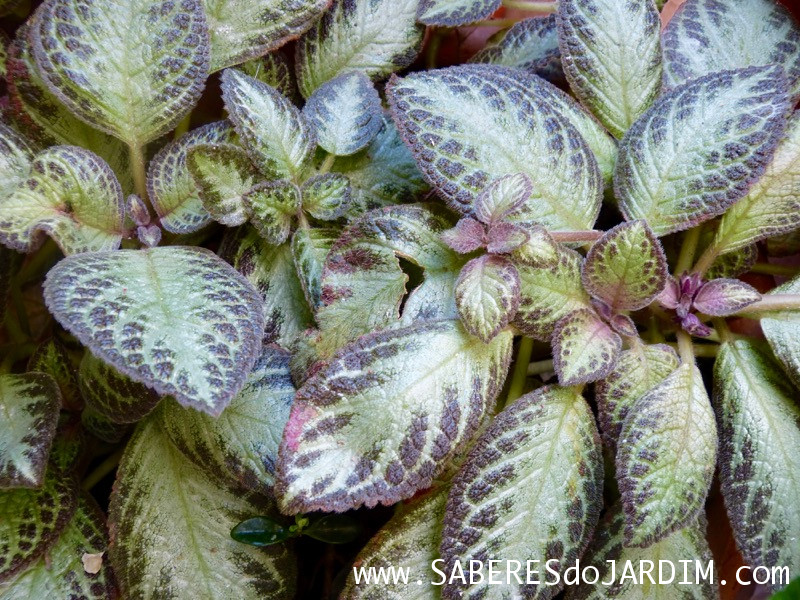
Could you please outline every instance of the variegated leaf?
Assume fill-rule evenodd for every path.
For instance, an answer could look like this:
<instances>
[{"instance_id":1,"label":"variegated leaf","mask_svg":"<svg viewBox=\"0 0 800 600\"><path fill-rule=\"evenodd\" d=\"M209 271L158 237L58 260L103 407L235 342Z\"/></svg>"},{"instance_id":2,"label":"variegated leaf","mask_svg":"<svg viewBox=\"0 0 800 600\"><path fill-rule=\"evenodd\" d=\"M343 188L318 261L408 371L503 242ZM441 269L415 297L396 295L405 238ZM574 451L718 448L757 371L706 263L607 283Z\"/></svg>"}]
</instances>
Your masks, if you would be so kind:
<instances>
[{"instance_id":1,"label":"variegated leaf","mask_svg":"<svg viewBox=\"0 0 800 600\"><path fill-rule=\"evenodd\" d=\"M45 284L45 298L48 308L64 326L95 354L135 381L139 381L161 394L172 394L179 402L217 416L241 388L259 350L264 327L261 298L251 284L236 271L208 251L200 248L173 246L167 247L75 255L62 260L48 274ZM163 298L172 299L167 305Z\"/></svg>"},{"instance_id":2,"label":"variegated leaf","mask_svg":"<svg viewBox=\"0 0 800 600\"><path fill-rule=\"evenodd\" d=\"M758 65L778 64L784 68L789 78L793 93L800 91L800 30L796 21L784 6L772 0L686 0L674 14L665 28L663 35L665 85L674 86L694 78L718 71Z\"/></svg>"},{"instance_id":3,"label":"variegated leaf","mask_svg":"<svg viewBox=\"0 0 800 600\"><path fill-rule=\"evenodd\" d=\"M227 226L235 226L243 224L247 219L243 197L261 177L245 151L233 144L198 144L186 149L186 165L199 192L203 207L213 219Z\"/></svg>"},{"instance_id":4,"label":"variegated leaf","mask_svg":"<svg viewBox=\"0 0 800 600\"><path fill-rule=\"evenodd\" d=\"M602 505L603 470L599 439L591 410L577 388L544 387L519 399L497 416L469 453L466 463L455 477L446 508L441 550L445 565L444 571L449 574L456 560L500 560L500 566L507 560L540 562L530 564L541 573L536 579L545 581L544 563L551 559L550 567L561 574L580 557L588 544ZM443 586L443 598L450 599L550 598L559 591L560 585L529 584L524 575L521 583L503 573L499 585L488 585L486 580L467 587L456 578Z\"/></svg>"},{"instance_id":5,"label":"variegated leaf","mask_svg":"<svg viewBox=\"0 0 800 600\"><path fill-rule=\"evenodd\" d=\"M45 233L53 238L65 254L113 249L118 248L124 234L124 199L120 184L107 164L94 153L75 146L54 146L38 154L32 163L29 177L8 197L0 200L0 242L19 251L32 252L43 243Z\"/></svg>"},{"instance_id":6,"label":"variegated leaf","mask_svg":"<svg viewBox=\"0 0 800 600\"><path fill-rule=\"evenodd\" d=\"M439 588L430 584L431 566L439 557L439 545L449 486L442 486L419 498L414 499L381 528L377 533L359 553L354 562L354 568L385 568L401 564L408 569L408 585L392 586L379 583L366 584L362 581L356 584L352 569L340 597L352 600L440 600ZM414 583L421 580L422 585Z\"/></svg>"},{"instance_id":7,"label":"variegated leaf","mask_svg":"<svg viewBox=\"0 0 800 600\"><path fill-rule=\"evenodd\" d=\"M76 115L91 125L115 136L135 147L143 145L173 128L194 105L200 97L209 69L209 47L207 23L201 1L125 0L118 2L90 2L78 0L48 0L38 10L30 33L34 54L42 76L52 92Z\"/></svg>"},{"instance_id":8,"label":"variegated leaf","mask_svg":"<svg viewBox=\"0 0 800 600\"><path fill-rule=\"evenodd\" d=\"M621 137L659 94L662 74L659 13L651 0L628 1L622 0L563 0L558 3L559 42L563 67L571 89L615 136Z\"/></svg>"},{"instance_id":9,"label":"variegated leaf","mask_svg":"<svg viewBox=\"0 0 800 600\"><path fill-rule=\"evenodd\" d=\"M281 510L291 514L313 510L342 511L362 505L392 504L426 487L468 443L500 391L508 367L512 337L510 331L499 334L488 345L468 335L457 321L429 321L407 327L368 334L343 348L299 389L280 449L276 490Z\"/></svg>"},{"instance_id":10,"label":"variegated leaf","mask_svg":"<svg viewBox=\"0 0 800 600\"><path fill-rule=\"evenodd\" d=\"M489 342L506 326L515 314L520 302L520 279L516 268L509 260L503 257L487 254L469 261L462 269L455 287L455 300L461 322L468 331L485 342Z\"/></svg>"},{"instance_id":11,"label":"variegated leaf","mask_svg":"<svg viewBox=\"0 0 800 600\"><path fill-rule=\"evenodd\" d=\"M425 27L415 24L418 0L334 0L331 7L317 24L298 41L295 59L299 89L306 99L324 83L340 75L360 70L374 80L411 65L419 51Z\"/></svg>"},{"instance_id":12,"label":"variegated leaf","mask_svg":"<svg viewBox=\"0 0 800 600\"><path fill-rule=\"evenodd\" d=\"M614 179L614 185L620 208L626 219L645 219L658 236L688 228L722 213L746 194L750 186L763 174L784 131L789 104L785 75L779 66L770 66L720 72L692 80L661 96L627 132L622 142Z\"/></svg>"},{"instance_id":13,"label":"variegated leaf","mask_svg":"<svg viewBox=\"0 0 800 600\"><path fill-rule=\"evenodd\" d=\"M352 154L366 147L382 127L382 109L380 97L368 77L361 71L353 71L336 77L317 88L307 101L302 112L313 129L318 145L331 154L342 156Z\"/></svg>"},{"instance_id":14,"label":"variegated leaf","mask_svg":"<svg viewBox=\"0 0 800 600\"><path fill-rule=\"evenodd\" d=\"M282 244L290 235L293 222L301 207L301 191L294 183L285 180L263 182L251 188L242 198L245 209L252 224L263 238L273 245Z\"/></svg>"},{"instance_id":15,"label":"variegated leaf","mask_svg":"<svg viewBox=\"0 0 800 600\"><path fill-rule=\"evenodd\" d=\"M116 583L106 553L107 548L105 518L93 499L87 495L80 495L74 515L46 555L7 586L0 585L0 600L28 600L37 599L80 598L84 600L111 600L118 597ZM81 560L85 554L101 555L100 571L90 573Z\"/></svg>"},{"instance_id":16,"label":"variegated leaf","mask_svg":"<svg viewBox=\"0 0 800 600\"><path fill-rule=\"evenodd\" d=\"M714 397L720 431L720 478L723 494L737 544L747 564L753 567L787 567L792 574L800 571L800 546L794 542L800 538L800 505L795 501L800 495L800 412L797 390L788 382L769 353L752 342L743 340L723 344L715 364L714 377Z\"/></svg>"},{"instance_id":17,"label":"variegated leaf","mask_svg":"<svg viewBox=\"0 0 800 600\"><path fill-rule=\"evenodd\" d=\"M284 96L296 103L299 98L299 92L296 85L293 67L284 52L279 49L266 55L248 61L236 67L249 76L261 81L275 89Z\"/></svg>"},{"instance_id":18,"label":"variegated leaf","mask_svg":"<svg viewBox=\"0 0 800 600\"><path fill-rule=\"evenodd\" d=\"M535 225L529 225L525 227L528 239L525 243L514 250L511 254L513 262L520 268L526 267L553 267L558 264L561 252L561 248L543 227ZM580 262L577 267L580 269Z\"/></svg>"},{"instance_id":19,"label":"variegated leaf","mask_svg":"<svg viewBox=\"0 0 800 600\"><path fill-rule=\"evenodd\" d=\"M660 243L648 226L646 222L639 220L621 224L606 232L590 249L583 264L582 280L587 291L610 307L613 311L628 310L638 310L647 306L663 291L667 280L667 261Z\"/></svg>"},{"instance_id":20,"label":"variegated leaf","mask_svg":"<svg viewBox=\"0 0 800 600\"><path fill-rule=\"evenodd\" d=\"M173 401L166 401L163 412L163 429L175 446L198 467L220 478L221 482L269 494L274 483L274 470L283 430L288 419L295 392L289 373L289 353L275 346L264 346L243 388L226 409L216 418L182 407Z\"/></svg>"},{"instance_id":21,"label":"variegated leaf","mask_svg":"<svg viewBox=\"0 0 800 600\"><path fill-rule=\"evenodd\" d=\"M341 230L330 228L304 228L297 229L292 237L291 246L292 255L299 279L309 306L316 310L321 303L322 274L326 258L331 248L341 234Z\"/></svg>"},{"instance_id":22,"label":"variegated leaf","mask_svg":"<svg viewBox=\"0 0 800 600\"><path fill-rule=\"evenodd\" d=\"M349 179L352 193L351 214L355 216L367 210L415 200L428 188L410 152L400 138L393 122L384 116L382 129L365 150L349 157L339 157L334 163L333 170L344 173Z\"/></svg>"},{"instance_id":23,"label":"variegated leaf","mask_svg":"<svg viewBox=\"0 0 800 600\"><path fill-rule=\"evenodd\" d=\"M618 359L622 344L621 338L592 310L581 309L569 313L556 323L552 338L554 367L561 385L568 386L582 384L600 379L608 375Z\"/></svg>"},{"instance_id":24,"label":"variegated leaf","mask_svg":"<svg viewBox=\"0 0 800 600\"><path fill-rule=\"evenodd\" d=\"M386 90L399 130L415 157L422 171L451 207L466 215L473 214L475 197L491 180L504 175L522 173L529 176L534 186L530 199L518 212L514 220L535 221L551 229L583 229L591 227L598 214L603 186L594 157L580 134L551 104L546 102L525 84L534 76L493 65L465 65L446 69L415 73L401 79L394 77Z\"/></svg>"},{"instance_id":25,"label":"variegated leaf","mask_svg":"<svg viewBox=\"0 0 800 600\"><path fill-rule=\"evenodd\" d=\"M186 162L187 153L192 147L210 144L229 144L234 142L235 134L232 126L226 121L219 121L194 129L168 144L150 161L147 174L147 184L148 196L160 220L160 224L165 230L175 233L190 233L198 230L210 222L211 217L203 206L199 190L190 172Z\"/></svg>"},{"instance_id":26,"label":"variegated leaf","mask_svg":"<svg viewBox=\"0 0 800 600\"><path fill-rule=\"evenodd\" d=\"M704 284L696 293L692 302L694 309L703 313L714 316L726 316L738 312L761 299L761 294L750 285L737 279L714 279Z\"/></svg>"},{"instance_id":27,"label":"variegated leaf","mask_svg":"<svg viewBox=\"0 0 800 600\"><path fill-rule=\"evenodd\" d=\"M582 581L568 590L565 600L717 600L720 594L714 583L717 579L713 568L714 562L706 537L707 522L704 514L700 513L694 522L670 535L646 549L625 546L623 536L624 518L620 505L616 503L601 521L595 533L589 549L581 562L596 567L599 577L595 584ZM643 569L659 560L663 577L653 574L651 579L636 567ZM711 564L713 580L699 571ZM637 571L632 578L628 564ZM594 578L594 572L588 571L588 577ZM671 574L672 582L666 583ZM680 582L692 582L689 586ZM602 582L613 581L610 585Z\"/></svg>"},{"instance_id":28,"label":"variegated leaf","mask_svg":"<svg viewBox=\"0 0 800 600\"><path fill-rule=\"evenodd\" d=\"M761 328L774 353L796 385L800 386L800 341L800 312L787 310L785 311L771 311L760 319ZM775 289L770 293L800 294L800 278L797 277Z\"/></svg>"},{"instance_id":29,"label":"variegated leaf","mask_svg":"<svg viewBox=\"0 0 800 600\"><path fill-rule=\"evenodd\" d=\"M111 444L116 444L129 434L133 426L130 424L120 424L112 421L89 406L85 406L81 413L81 423L84 429L91 434L101 440Z\"/></svg>"},{"instance_id":30,"label":"variegated leaf","mask_svg":"<svg viewBox=\"0 0 800 600\"><path fill-rule=\"evenodd\" d=\"M15 117L27 127L31 126L34 130L43 132L45 139L52 139L52 143L79 146L94 152L106 161L119 179L126 191L132 188L128 149L118 139L87 124L78 118L52 93L43 80L34 59L30 39L30 26L27 21L17 31L16 39L9 48L8 75L9 100L14 110Z\"/></svg>"},{"instance_id":31,"label":"variegated leaf","mask_svg":"<svg viewBox=\"0 0 800 600\"><path fill-rule=\"evenodd\" d=\"M0 578L0 583L6 582L12 577L32 565L50 549L69 522L76 509L77 489L75 481L68 475L50 466L46 472L41 487L29 489L0 490Z\"/></svg>"},{"instance_id":32,"label":"variegated leaf","mask_svg":"<svg viewBox=\"0 0 800 600\"><path fill-rule=\"evenodd\" d=\"M326 340L324 345L327 350L333 350L363 334L392 325L399 317L400 305L406 290L407 275L401 270L398 255L417 264L427 272L460 269L463 261L440 238L441 233L452 225L449 214L434 205L419 204L390 207L369 212L345 230L328 255L322 277L322 304L317 313L317 320Z\"/></svg>"},{"instance_id":33,"label":"variegated leaf","mask_svg":"<svg viewBox=\"0 0 800 600\"><path fill-rule=\"evenodd\" d=\"M296 38L310 28L328 4L327 0L304 0L300 2L291 2L287 0L203 0L210 33L210 70L213 72L265 54Z\"/></svg>"},{"instance_id":34,"label":"variegated leaf","mask_svg":"<svg viewBox=\"0 0 800 600\"><path fill-rule=\"evenodd\" d=\"M758 248L755 243L719 256L706 273L706 277L710 279L721 278L732 278L749 271L756 262L758 258Z\"/></svg>"},{"instance_id":35,"label":"variegated leaf","mask_svg":"<svg viewBox=\"0 0 800 600\"><path fill-rule=\"evenodd\" d=\"M459 318L455 301L455 288L458 275L457 271L448 269L440 270L426 270L424 281L408 294L404 302L400 322L404 325L410 325L422 321L438 320L445 319L454 320Z\"/></svg>"},{"instance_id":36,"label":"variegated leaf","mask_svg":"<svg viewBox=\"0 0 800 600\"><path fill-rule=\"evenodd\" d=\"M780 142L770 163L761 178L753 184L747 195L732 206L722 217L713 242L716 251L722 254L742 248L768 237L784 233L800 227L800 194L797 189L797 184L800 179L800 114L796 113L790 119L785 139Z\"/></svg>"},{"instance_id":37,"label":"variegated leaf","mask_svg":"<svg viewBox=\"0 0 800 600\"><path fill-rule=\"evenodd\" d=\"M717 447L717 432L713 414L700 372L695 365L684 363L638 400L629 411L618 440L616 469L625 515L625 545L645 548L692 522L703 508L715 468Z\"/></svg>"},{"instance_id":38,"label":"variegated leaf","mask_svg":"<svg viewBox=\"0 0 800 600\"><path fill-rule=\"evenodd\" d=\"M635 402L642 396L660 383L679 366L678 356L672 348L663 344L645 345L640 344L622 352L615 366L607 376L595 384L595 393L598 409L598 418L604 443L610 448L615 451L624 422Z\"/></svg>"},{"instance_id":39,"label":"variegated leaf","mask_svg":"<svg viewBox=\"0 0 800 600\"><path fill-rule=\"evenodd\" d=\"M36 488L42 484L61 406L61 395L56 381L49 375L39 372L30 372L21 375L11 374L0 375L0 411L4 416L4 422L0 432L0 488Z\"/></svg>"},{"instance_id":40,"label":"variegated leaf","mask_svg":"<svg viewBox=\"0 0 800 600\"><path fill-rule=\"evenodd\" d=\"M62 404L67 410L79 410L83 403L78 384L76 366L64 344L60 342L58 338L54 337L39 345L28 361L27 371L36 371L48 374L57 382L60 391Z\"/></svg>"},{"instance_id":41,"label":"variegated leaf","mask_svg":"<svg viewBox=\"0 0 800 600\"><path fill-rule=\"evenodd\" d=\"M485 19L493 14L501 5L500 0L420 0L417 12L417 20L426 25L445 27L454 27L468 24Z\"/></svg>"},{"instance_id":42,"label":"variegated leaf","mask_svg":"<svg viewBox=\"0 0 800 600\"><path fill-rule=\"evenodd\" d=\"M300 174L315 148L313 133L302 114L290 101L274 88L235 69L226 69L222 75L222 95L229 117L254 163L267 175L273 178L287 177L293 178Z\"/></svg>"},{"instance_id":43,"label":"variegated leaf","mask_svg":"<svg viewBox=\"0 0 800 600\"><path fill-rule=\"evenodd\" d=\"M518 21L497 41L490 40L485 47L470 58L469 62L478 63L488 63L523 69L551 81L561 81L565 78L562 70L555 15L553 14L543 17L533 17Z\"/></svg>"},{"instance_id":44,"label":"variegated leaf","mask_svg":"<svg viewBox=\"0 0 800 600\"><path fill-rule=\"evenodd\" d=\"M81 362L78 378L81 393L88 407L115 423L120 424L135 423L152 411L161 399L158 393L121 373L116 369L87 350Z\"/></svg>"},{"instance_id":45,"label":"variegated leaf","mask_svg":"<svg viewBox=\"0 0 800 600\"><path fill-rule=\"evenodd\" d=\"M313 176L304 182L301 190L303 210L307 211L314 218L326 221L332 221L344 216L348 209L351 201L351 192L348 177L338 173L326 173Z\"/></svg>"},{"instance_id":46,"label":"variegated leaf","mask_svg":"<svg viewBox=\"0 0 800 600\"><path fill-rule=\"evenodd\" d=\"M274 342L286 347L293 338L313 324L313 316L304 296L304 291L293 261L293 256L289 246L285 244L277 246L268 243L251 227L243 227L236 230L230 230L223 239L220 255L250 281L259 292L263 300L263 314L266 325L263 339L267 342Z\"/></svg>"},{"instance_id":47,"label":"variegated leaf","mask_svg":"<svg viewBox=\"0 0 800 600\"><path fill-rule=\"evenodd\" d=\"M7 198L11 196L29 177L36 152L35 146L13 129L0 121L0 207L4 205Z\"/></svg>"},{"instance_id":48,"label":"variegated leaf","mask_svg":"<svg viewBox=\"0 0 800 600\"><path fill-rule=\"evenodd\" d=\"M223 486L186 458L170 441L156 413L140 424L127 446L121 462L111 497L109 515L111 543L109 555L124 598L155 598L166 595L190 598L223 598L252 599L293 597L296 568L286 545L256 548L234 541L229 532L238 522L255 514L266 514L270 507L265 497Z\"/></svg>"},{"instance_id":49,"label":"variegated leaf","mask_svg":"<svg viewBox=\"0 0 800 600\"><path fill-rule=\"evenodd\" d=\"M488 225L498 223L522 208L533 192L533 184L529 177L522 173L509 175L493 180L476 198L474 204L474 212L477 219L481 222Z\"/></svg>"},{"instance_id":50,"label":"variegated leaf","mask_svg":"<svg viewBox=\"0 0 800 600\"><path fill-rule=\"evenodd\" d=\"M525 334L543 340L549 340L558 321L575 310L591 308L590 298L584 289L581 279L581 256L572 250L559 245L556 263L544 265L516 263L521 282L520 291L521 295L520 304L512 324Z\"/></svg>"}]
</instances>

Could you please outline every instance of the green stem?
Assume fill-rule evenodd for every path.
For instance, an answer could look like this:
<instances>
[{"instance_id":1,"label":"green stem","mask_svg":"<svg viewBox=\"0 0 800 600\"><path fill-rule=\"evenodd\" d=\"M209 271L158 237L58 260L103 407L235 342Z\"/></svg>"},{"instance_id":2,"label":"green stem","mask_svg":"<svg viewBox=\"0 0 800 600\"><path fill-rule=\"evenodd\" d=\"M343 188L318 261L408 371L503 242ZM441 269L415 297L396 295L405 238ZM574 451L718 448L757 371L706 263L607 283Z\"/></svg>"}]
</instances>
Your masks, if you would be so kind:
<instances>
[{"instance_id":1,"label":"green stem","mask_svg":"<svg viewBox=\"0 0 800 600\"><path fill-rule=\"evenodd\" d=\"M756 263L751 267L750 272L763 274L780 276L792 278L800 273L800 268L795 266L767 263Z\"/></svg>"},{"instance_id":2,"label":"green stem","mask_svg":"<svg viewBox=\"0 0 800 600\"><path fill-rule=\"evenodd\" d=\"M321 174L325 174L329 172L336 160L336 155L329 153L325 158L319 170Z\"/></svg>"},{"instance_id":3,"label":"green stem","mask_svg":"<svg viewBox=\"0 0 800 600\"><path fill-rule=\"evenodd\" d=\"M557 2L551 1L512 0L503 0L503 7L512 8L534 12L549 13L554 13L557 9Z\"/></svg>"},{"instance_id":4,"label":"green stem","mask_svg":"<svg viewBox=\"0 0 800 600\"><path fill-rule=\"evenodd\" d=\"M570 231L550 232L551 237L556 241L564 243L575 242L593 242L600 238L605 233L597 230L587 230L579 231Z\"/></svg>"},{"instance_id":5,"label":"green stem","mask_svg":"<svg viewBox=\"0 0 800 600\"><path fill-rule=\"evenodd\" d=\"M788 310L800 310L800 295L796 294L771 294L762 297L762 299L748 306L735 314L738 316L752 316L761 313Z\"/></svg>"},{"instance_id":6,"label":"green stem","mask_svg":"<svg viewBox=\"0 0 800 600\"><path fill-rule=\"evenodd\" d=\"M174 135L173 139L177 139L179 138L189 131L191 123L192 112L190 110L183 118L176 127L174 131Z\"/></svg>"},{"instance_id":7,"label":"green stem","mask_svg":"<svg viewBox=\"0 0 800 600\"><path fill-rule=\"evenodd\" d=\"M515 19L491 19L487 20L481 20L473 23L469 26L476 27L490 27L505 28L513 26L519 20Z\"/></svg>"},{"instance_id":8,"label":"green stem","mask_svg":"<svg viewBox=\"0 0 800 600\"><path fill-rule=\"evenodd\" d=\"M430 34L431 36L427 46L426 57L426 68L431 69L435 69L443 35L446 30L443 28L433 27Z\"/></svg>"},{"instance_id":9,"label":"green stem","mask_svg":"<svg viewBox=\"0 0 800 600\"><path fill-rule=\"evenodd\" d=\"M113 470L115 469L120 461L125 449L124 445L110 455L87 476L83 481L81 485L82 489L88 491L92 489L96 485L107 475Z\"/></svg>"},{"instance_id":10,"label":"green stem","mask_svg":"<svg viewBox=\"0 0 800 600\"><path fill-rule=\"evenodd\" d=\"M689 270L696 252L701 232L701 226L697 226L688 231L684 238L674 272L676 277Z\"/></svg>"},{"instance_id":11,"label":"green stem","mask_svg":"<svg viewBox=\"0 0 800 600\"><path fill-rule=\"evenodd\" d=\"M22 293L21 286L16 284L15 280L11 290L12 299L19 327L24 336L24 339L29 339L31 336L30 324L25 306L25 302Z\"/></svg>"},{"instance_id":12,"label":"green stem","mask_svg":"<svg viewBox=\"0 0 800 600\"><path fill-rule=\"evenodd\" d=\"M690 337L689 334L679 329L676 334L678 352L682 363L689 364L694 364L695 362L694 346Z\"/></svg>"},{"instance_id":13,"label":"green stem","mask_svg":"<svg viewBox=\"0 0 800 600\"><path fill-rule=\"evenodd\" d=\"M692 352L695 357L708 358L712 358L717 356L719 349L719 345L713 344L693 344ZM667 344L675 349L679 349L679 344L671 342Z\"/></svg>"},{"instance_id":14,"label":"green stem","mask_svg":"<svg viewBox=\"0 0 800 600\"><path fill-rule=\"evenodd\" d=\"M697 262L692 270L702 276L707 272L719 256L719 253L716 246L713 244L706 248L706 249Z\"/></svg>"},{"instance_id":15,"label":"green stem","mask_svg":"<svg viewBox=\"0 0 800 600\"><path fill-rule=\"evenodd\" d=\"M546 373L554 373L554 362L551 358L546 360L532 362L528 365L527 370L527 375L531 376L536 375L540 375Z\"/></svg>"},{"instance_id":16,"label":"green stem","mask_svg":"<svg viewBox=\"0 0 800 600\"><path fill-rule=\"evenodd\" d=\"M733 336L724 318L713 318L714 329L718 332L720 339L722 343L729 343L734 340Z\"/></svg>"},{"instance_id":17,"label":"green stem","mask_svg":"<svg viewBox=\"0 0 800 600\"><path fill-rule=\"evenodd\" d=\"M141 199L146 202L147 198L146 177L146 165L143 148L140 144L131 143L129 146L129 154L134 183L135 190Z\"/></svg>"},{"instance_id":18,"label":"green stem","mask_svg":"<svg viewBox=\"0 0 800 600\"><path fill-rule=\"evenodd\" d=\"M528 367L533 349L534 341L532 338L526 336L521 338L514 368L514 370L505 405L508 406L523 394L526 380Z\"/></svg>"},{"instance_id":19,"label":"green stem","mask_svg":"<svg viewBox=\"0 0 800 600\"><path fill-rule=\"evenodd\" d=\"M55 242L49 237L44 245L38 251L32 255L15 276L15 279L21 287L32 281L37 281L41 279L43 274L55 263L60 252L60 250Z\"/></svg>"}]
</instances>

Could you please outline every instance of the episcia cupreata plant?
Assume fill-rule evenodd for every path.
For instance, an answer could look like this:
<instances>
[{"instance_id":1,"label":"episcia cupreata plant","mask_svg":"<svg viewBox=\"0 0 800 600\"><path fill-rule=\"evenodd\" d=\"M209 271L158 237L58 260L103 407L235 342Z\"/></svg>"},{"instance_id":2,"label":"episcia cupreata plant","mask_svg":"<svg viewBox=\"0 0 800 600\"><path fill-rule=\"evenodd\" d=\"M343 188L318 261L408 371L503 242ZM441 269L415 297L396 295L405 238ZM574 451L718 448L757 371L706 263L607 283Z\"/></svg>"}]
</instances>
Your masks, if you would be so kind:
<instances>
[{"instance_id":1,"label":"episcia cupreata plant","mask_svg":"<svg viewBox=\"0 0 800 600\"><path fill-rule=\"evenodd\" d=\"M776 593L800 573L800 158L800 25L775 0L686 0L663 29L654 0L561 0L495 36L468 63L434 68L448 29L491 18L498 0L309 0L288 4L267 0L44 0L30 15L13 0L0 6L23 22L3 43L5 98L0 117L0 598L248 598L437 599L474 598L718 598L724 572L711 567L711 539L730 535L744 565L775 575L761 587ZM610 561L693 561L685 578L699 583L644 586L635 579L565 585L563 575L579 559L608 581ZM355 576L361 568L406 568L409 584L365 583ZM527 577L528 564L548 564L559 583ZM500 567L500 578L469 576L470 564ZM726 516L714 515L709 497L722 497ZM707 526L729 519L731 535ZM517 561L526 576L506 574Z\"/></svg>"}]
</instances>

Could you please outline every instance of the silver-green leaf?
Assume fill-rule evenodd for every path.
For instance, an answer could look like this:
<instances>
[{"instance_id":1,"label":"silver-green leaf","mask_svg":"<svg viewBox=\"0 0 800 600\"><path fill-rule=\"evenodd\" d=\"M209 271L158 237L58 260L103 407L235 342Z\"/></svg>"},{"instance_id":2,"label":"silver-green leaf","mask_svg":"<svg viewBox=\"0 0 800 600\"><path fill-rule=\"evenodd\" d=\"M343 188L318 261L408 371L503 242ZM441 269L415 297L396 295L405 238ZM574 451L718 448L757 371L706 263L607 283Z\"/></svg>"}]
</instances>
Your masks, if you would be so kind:
<instances>
[{"instance_id":1,"label":"silver-green leaf","mask_svg":"<svg viewBox=\"0 0 800 600\"><path fill-rule=\"evenodd\" d=\"M791 310L771 311L760 319L761 328L774 353L796 385L800 385L800 343L800 312ZM800 278L795 278L775 289L771 293L800 294ZM767 294L767 298L771 295Z\"/></svg>"},{"instance_id":2,"label":"silver-green leaf","mask_svg":"<svg viewBox=\"0 0 800 600\"><path fill-rule=\"evenodd\" d=\"M429 26L452 27L469 24L487 18L501 6L501 0L420 0L417 12L417 18L419 22Z\"/></svg>"},{"instance_id":3,"label":"silver-green leaf","mask_svg":"<svg viewBox=\"0 0 800 600\"><path fill-rule=\"evenodd\" d=\"M622 344L621 338L593 310L581 309L569 313L556 323L552 338L554 367L561 385L570 386L598 380L608 375L618 359Z\"/></svg>"},{"instance_id":4,"label":"silver-green leaf","mask_svg":"<svg viewBox=\"0 0 800 600\"><path fill-rule=\"evenodd\" d=\"M461 321L469 332L485 342L489 341L505 327L515 314L520 302L520 279L516 268L507 258L488 254L469 261L462 269L455 287L455 300Z\"/></svg>"},{"instance_id":5,"label":"silver-green leaf","mask_svg":"<svg viewBox=\"0 0 800 600\"><path fill-rule=\"evenodd\" d=\"M95 354L129 377L163 394L173 395L179 402L217 416L241 388L257 356L264 327L261 298L251 284L235 270L207 250L190 247L166 247L73 255L59 262L48 274L45 284L45 298L48 308L64 326Z\"/></svg>"}]
</instances>

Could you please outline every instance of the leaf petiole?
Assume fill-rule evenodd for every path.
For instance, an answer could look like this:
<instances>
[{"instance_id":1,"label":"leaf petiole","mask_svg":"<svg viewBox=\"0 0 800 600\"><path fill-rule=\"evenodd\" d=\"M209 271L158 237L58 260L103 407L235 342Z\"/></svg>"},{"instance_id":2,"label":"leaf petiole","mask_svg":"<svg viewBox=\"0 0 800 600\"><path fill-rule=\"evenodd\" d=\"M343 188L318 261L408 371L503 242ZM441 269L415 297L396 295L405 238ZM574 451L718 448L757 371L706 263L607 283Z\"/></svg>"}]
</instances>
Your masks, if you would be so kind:
<instances>
[{"instance_id":1,"label":"leaf petiole","mask_svg":"<svg viewBox=\"0 0 800 600\"><path fill-rule=\"evenodd\" d=\"M511 404L523 394L526 378L528 374L528 370L534 341L532 338L526 336L521 338L518 351L511 382L505 404L507 406Z\"/></svg>"},{"instance_id":2,"label":"leaf petiole","mask_svg":"<svg viewBox=\"0 0 800 600\"><path fill-rule=\"evenodd\" d=\"M557 11L558 4L554 1L539 1L517 0L503 0L503 7L518 9L532 12L549 13L553 13Z\"/></svg>"}]
</instances>

